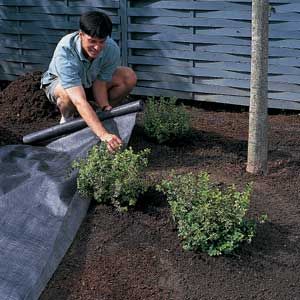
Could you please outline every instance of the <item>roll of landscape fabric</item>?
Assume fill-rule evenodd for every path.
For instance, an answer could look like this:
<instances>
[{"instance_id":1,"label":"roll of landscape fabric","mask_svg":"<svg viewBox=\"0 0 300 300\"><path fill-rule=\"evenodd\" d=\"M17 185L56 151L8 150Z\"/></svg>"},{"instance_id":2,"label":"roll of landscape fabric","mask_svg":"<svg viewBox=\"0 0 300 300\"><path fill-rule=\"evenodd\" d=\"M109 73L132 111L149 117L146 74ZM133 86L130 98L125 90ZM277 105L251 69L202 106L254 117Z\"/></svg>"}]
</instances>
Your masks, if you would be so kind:
<instances>
[{"instance_id":1,"label":"roll of landscape fabric","mask_svg":"<svg viewBox=\"0 0 300 300\"><path fill-rule=\"evenodd\" d=\"M86 156L89 149L99 141L88 127L81 130L65 136L50 143L46 146L14 145L0 147L0 284L0 300L37 300L56 269L73 240L80 225L86 214L90 200L79 197L76 187L76 171L70 172L70 167L73 160ZM125 144L128 143L136 118L136 112L127 114L105 120L104 125L108 130L120 136Z\"/></svg>"},{"instance_id":2,"label":"roll of landscape fabric","mask_svg":"<svg viewBox=\"0 0 300 300\"><path fill-rule=\"evenodd\" d=\"M52 127L29 134L23 137L23 144L34 144L60 136L66 134L68 134L87 127L87 125L81 117L72 121L62 124L56 125ZM141 111L143 108L143 101L134 101L136 102L131 102L112 109L111 111L107 111L103 112L102 111L96 112L100 120L103 121L107 119L127 114L133 112Z\"/></svg>"}]
</instances>

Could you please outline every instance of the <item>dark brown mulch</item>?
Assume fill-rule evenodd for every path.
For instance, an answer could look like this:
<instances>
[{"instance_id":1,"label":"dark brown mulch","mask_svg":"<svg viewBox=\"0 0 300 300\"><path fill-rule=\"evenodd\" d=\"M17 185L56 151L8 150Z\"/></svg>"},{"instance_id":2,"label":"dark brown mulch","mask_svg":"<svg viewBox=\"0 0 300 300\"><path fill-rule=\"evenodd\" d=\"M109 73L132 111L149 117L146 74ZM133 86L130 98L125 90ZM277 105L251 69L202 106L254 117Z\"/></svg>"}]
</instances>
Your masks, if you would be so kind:
<instances>
[{"instance_id":1,"label":"dark brown mulch","mask_svg":"<svg viewBox=\"0 0 300 300\"><path fill-rule=\"evenodd\" d=\"M172 168L181 173L207 171L216 183L234 184L241 190L248 182L253 181L254 185L249 216L256 217L264 213L268 215L268 222L258 225L257 234L251 245L245 244L233 256L211 257L204 253L196 253L183 251L165 199L158 192L150 191L139 200L138 207L126 214L119 214L110 207L93 204L72 245L47 287L41 296L41 300L58 299L111 300L149 300L176 299L180 300L237 299L261 299L265 300L300 299L300 186L299 182L300 164L300 117L296 114L278 114L270 115L269 145L269 172L267 176L254 176L245 172L247 151L248 112L218 111L192 107L186 107L192 119L193 133L192 138L175 145L158 145L144 138L142 122L138 121L133 133L130 144L136 150L147 147L152 148L146 175L157 180L167 176ZM29 133L34 129L46 127L57 122L58 116L52 113L53 108L44 104L45 98L38 89L38 74L29 74L8 86L1 94L1 119L0 128L1 142L6 144L20 141L23 134Z\"/></svg>"},{"instance_id":2,"label":"dark brown mulch","mask_svg":"<svg viewBox=\"0 0 300 300\"><path fill-rule=\"evenodd\" d=\"M23 76L7 85L5 81L3 85L6 86L0 93L1 118L0 131L1 134L0 139L0 145L9 142L15 142L17 136L17 140L21 141L21 136L28 132L43 129L40 127L47 127L57 121L59 115L55 106L50 103L43 92L40 88L40 84L41 72L36 72L32 73L29 73ZM14 138L10 141L11 134Z\"/></svg>"}]
</instances>

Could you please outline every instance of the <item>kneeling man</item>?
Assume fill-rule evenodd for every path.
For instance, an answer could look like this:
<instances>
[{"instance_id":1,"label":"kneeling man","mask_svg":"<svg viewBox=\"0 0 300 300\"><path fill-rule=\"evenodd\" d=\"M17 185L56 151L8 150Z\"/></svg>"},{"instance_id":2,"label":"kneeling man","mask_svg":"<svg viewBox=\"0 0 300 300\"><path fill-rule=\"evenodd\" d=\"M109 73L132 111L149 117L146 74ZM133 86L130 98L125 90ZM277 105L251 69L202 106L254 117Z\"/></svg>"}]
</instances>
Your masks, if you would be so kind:
<instances>
[{"instance_id":1,"label":"kneeling man","mask_svg":"<svg viewBox=\"0 0 300 300\"><path fill-rule=\"evenodd\" d=\"M115 151L122 143L119 137L107 131L97 116L95 111L87 99L87 89L91 89L93 94L94 99L99 107L104 111L111 110L113 106L118 105L125 96L132 90L136 83L136 76L133 70L127 67L120 67L120 50L117 44L111 39L112 23L110 19L106 14L96 11L92 11L83 14L80 18L80 30L65 36L58 42L48 69L43 75L41 81L41 85L45 92L49 100L57 105L61 113L61 123L67 122L73 118L73 114L77 110L80 115L91 129L99 138L102 141L106 143L109 151Z\"/></svg>"}]
</instances>

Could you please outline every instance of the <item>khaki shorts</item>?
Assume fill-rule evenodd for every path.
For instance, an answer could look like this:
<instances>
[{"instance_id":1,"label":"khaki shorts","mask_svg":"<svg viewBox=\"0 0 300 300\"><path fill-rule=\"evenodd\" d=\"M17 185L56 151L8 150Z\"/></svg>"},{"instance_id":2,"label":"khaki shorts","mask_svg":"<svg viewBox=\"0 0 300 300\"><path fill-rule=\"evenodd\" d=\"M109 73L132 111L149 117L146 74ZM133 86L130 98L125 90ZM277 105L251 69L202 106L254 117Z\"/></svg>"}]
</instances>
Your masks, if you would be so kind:
<instances>
[{"instance_id":1,"label":"khaki shorts","mask_svg":"<svg viewBox=\"0 0 300 300\"><path fill-rule=\"evenodd\" d=\"M42 87L46 95L50 102L56 105L57 105L57 98L54 93L56 87L59 83L59 79L58 78L54 80L50 83L51 84ZM94 98L92 88L84 88L85 93L88 101L89 103L95 110L99 110L99 108Z\"/></svg>"},{"instance_id":2,"label":"khaki shorts","mask_svg":"<svg viewBox=\"0 0 300 300\"><path fill-rule=\"evenodd\" d=\"M58 78L54 80L49 84L45 86L43 86L43 90L44 90L47 97L51 103L56 104L57 104L57 100L54 94L54 91L59 82L59 80Z\"/></svg>"}]
</instances>

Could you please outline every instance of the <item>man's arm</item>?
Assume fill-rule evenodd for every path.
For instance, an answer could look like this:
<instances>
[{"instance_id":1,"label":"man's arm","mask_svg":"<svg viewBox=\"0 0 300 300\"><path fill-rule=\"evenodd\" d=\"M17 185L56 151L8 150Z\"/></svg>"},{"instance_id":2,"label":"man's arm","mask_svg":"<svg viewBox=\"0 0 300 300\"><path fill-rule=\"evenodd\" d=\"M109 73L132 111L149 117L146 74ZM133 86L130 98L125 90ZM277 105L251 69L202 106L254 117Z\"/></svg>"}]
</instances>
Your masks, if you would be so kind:
<instances>
[{"instance_id":1,"label":"man's arm","mask_svg":"<svg viewBox=\"0 0 300 300\"><path fill-rule=\"evenodd\" d=\"M72 102L78 111L80 115L91 129L100 139L102 141L107 143L108 150L112 152L116 150L121 146L122 142L120 138L113 134L110 134L104 127L91 106L86 99L86 95L82 86L78 86L65 89Z\"/></svg>"},{"instance_id":2,"label":"man's arm","mask_svg":"<svg viewBox=\"0 0 300 300\"><path fill-rule=\"evenodd\" d=\"M94 81L93 86L93 92L95 99L95 100L102 110L111 110L112 108L112 107L109 102L108 97L108 92L107 83L106 81L102 81L97 79L97 80Z\"/></svg>"}]
</instances>

